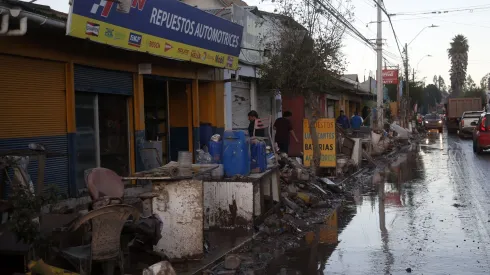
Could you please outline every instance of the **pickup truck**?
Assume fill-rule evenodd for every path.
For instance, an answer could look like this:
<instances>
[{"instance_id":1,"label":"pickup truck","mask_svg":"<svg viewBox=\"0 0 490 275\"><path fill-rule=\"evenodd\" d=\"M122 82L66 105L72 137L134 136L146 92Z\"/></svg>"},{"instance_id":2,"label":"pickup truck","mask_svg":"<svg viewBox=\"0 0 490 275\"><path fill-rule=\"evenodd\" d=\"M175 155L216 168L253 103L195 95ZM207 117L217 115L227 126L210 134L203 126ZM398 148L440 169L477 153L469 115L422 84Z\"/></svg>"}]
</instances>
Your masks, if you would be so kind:
<instances>
[{"instance_id":1,"label":"pickup truck","mask_svg":"<svg viewBox=\"0 0 490 275\"><path fill-rule=\"evenodd\" d=\"M482 111L483 109L482 105L481 98L449 98L447 103L445 107L446 107L446 125L449 133L455 133L459 130L459 126L461 118L464 112L471 111Z\"/></svg>"},{"instance_id":2,"label":"pickup truck","mask_svg":"<svg viewBox=\"0 0 490 275\"><path fill-rule=\"evenodd\" d=\"M460 137L471 136L476 125L472 125L472 122L476 123L484 112L482 111L467 111L469 112L464 112L460 120L459 128L458 130L458 134Z\"/></svg>"}]
</instances>

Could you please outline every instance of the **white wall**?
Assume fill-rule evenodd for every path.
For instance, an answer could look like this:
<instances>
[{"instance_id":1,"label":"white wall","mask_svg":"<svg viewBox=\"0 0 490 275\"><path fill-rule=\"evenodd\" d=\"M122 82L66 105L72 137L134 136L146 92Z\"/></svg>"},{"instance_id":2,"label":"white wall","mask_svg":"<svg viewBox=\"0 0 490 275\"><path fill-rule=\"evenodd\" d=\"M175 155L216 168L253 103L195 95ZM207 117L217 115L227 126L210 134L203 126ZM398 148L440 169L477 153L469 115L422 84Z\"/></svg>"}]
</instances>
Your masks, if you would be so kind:
<instances>
[{"instance_id":1,"label":"white wall","mask_svg":"<svg viewBox=\"0 0 490 275\"><path fill-rule=\"evenodd\" d=\"M224 7L224 6L221 1L217 0L183 0L180 2L183 2L192 6L196 6L201 9L209 9L213 8Z\"/></svg>"}]
</instances>

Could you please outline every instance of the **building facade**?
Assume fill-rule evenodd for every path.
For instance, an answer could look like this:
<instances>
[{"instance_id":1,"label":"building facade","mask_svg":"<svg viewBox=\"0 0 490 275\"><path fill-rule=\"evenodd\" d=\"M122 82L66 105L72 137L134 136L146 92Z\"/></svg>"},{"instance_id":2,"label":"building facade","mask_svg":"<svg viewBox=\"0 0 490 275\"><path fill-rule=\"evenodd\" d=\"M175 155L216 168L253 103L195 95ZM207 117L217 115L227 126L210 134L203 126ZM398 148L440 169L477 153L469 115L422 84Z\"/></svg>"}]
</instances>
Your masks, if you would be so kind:
<instances>
[{"instance_id":1,"label":"building facade","mask_svg":"<svg viewBox=\"0 0 490 275\"><path fill-rule=\"evenodd\" d=\"M156 147L161 164L176 160L178 151L194 151L206 142L200 140L200 128L203 123L211 126L214 132L222 132L224 128L224 87L223 70L203 64L168 59L139 52L124 50L65 35L67 15L39 5L2 0L0 4L1 15L9 17L10 26L21 25L19 29L9 29L0 38L0 151L28 148L29 143L39 143L44 145L47 151L61 154L47 159L44 179L45 185L55 184L63 195L75 197L85 188L84 170L95 167L106 167L123 176L145 169L145 151ZM37 162L31 161L29 169L33 182L37 181ZM116 34L106 32L101 34L111 37ZM2 193L3 198L8 192L8 185ZM28 18L24 26L22 18Z\"/></svg>"}]
</instances>

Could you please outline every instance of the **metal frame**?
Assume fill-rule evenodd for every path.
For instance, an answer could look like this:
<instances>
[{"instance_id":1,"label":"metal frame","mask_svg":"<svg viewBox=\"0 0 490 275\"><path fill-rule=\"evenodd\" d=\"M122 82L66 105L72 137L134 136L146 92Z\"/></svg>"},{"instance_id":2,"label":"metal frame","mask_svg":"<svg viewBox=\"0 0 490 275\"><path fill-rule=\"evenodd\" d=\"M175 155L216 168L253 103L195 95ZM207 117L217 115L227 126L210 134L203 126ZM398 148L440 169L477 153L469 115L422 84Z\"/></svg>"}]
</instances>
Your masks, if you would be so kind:
<instances>
[{"instance_id":1,"label":"metal frame","mask_svg":"<svg viewBox=\"0 0 490 275\"><path fill-rule=\"evenodd\" d=\"M99 113L99 93L93 93L94 97L93 101L94 111L94 126L95 148L95 154L96 160L95 158L96 167L101 167L101 163L100 142L100 136ZM126 108L127 130L128 140L127 144L128 156L128 168L129 166L128 174L131 174L131 151L130 130L129 124L130 124L130 116L128 103L129 102L125 101ZM86 93L84 92L77 92L80 93Z\"/></svg>"}]
</instances>

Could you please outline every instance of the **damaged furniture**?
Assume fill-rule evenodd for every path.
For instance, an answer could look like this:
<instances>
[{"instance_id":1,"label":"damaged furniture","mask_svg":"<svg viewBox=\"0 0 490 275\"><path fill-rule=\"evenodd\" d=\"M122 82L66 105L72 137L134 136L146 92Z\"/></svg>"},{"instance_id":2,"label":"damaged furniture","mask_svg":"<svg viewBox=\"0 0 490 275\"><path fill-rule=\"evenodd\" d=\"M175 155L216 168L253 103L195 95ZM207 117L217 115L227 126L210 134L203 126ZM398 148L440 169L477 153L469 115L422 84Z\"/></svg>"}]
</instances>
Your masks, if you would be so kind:
<instances>
[{"instance_id":1,"label":"damaged furniture","mask_svg":"<svg viewBox=\"0 0 490 275\"><path fill-rule=\"evenodd\" d=\"M165 166L137 173L129 177L125 177L122 179L133 180L150 180L152 183L152 192L140 195L143 201L145 216L151 213L155 217L164 222L160 228L160 235L163 237L152 247L155 254L165 256L172 260L191 259L202 259L204 252L203 246L204 240L203 225L204 221L203 194L203 183L201 179L197 179L201 174L210 172L213 168L194 173L192 168L180 168L178 174L172 173L173 167L170 165Z\"/></svg>"},{"instance_id":2,"label":"damaged furniture","mask_svg":"<svg viewBox=\"0 0 490 275\"><path fill-rule=\"evenodd\" d=\"M206 210L204 223L206 229L215 228L227 229L239 227L251 229L254 224L254 220L261 216L271 208L274 203L279 203L279 172L278 168L273 168L263 173L253 174L247 177L238 177L212 181L204 181L204 207Z\"/></svg>"},{"instance_id":3,"label":"damaged furniture","mask_svg":"<svg viewBox=\"0 0 490 275\"><path fill-rule=\"evenodd\" d=\"M119 204L106 206L91 211L77 220L71 225L70 230L75 231L81 226L90 222L92 239L91 244L74 247L65 248L60 250L62 256L74 265L79 270L80 274L91 274L92 261L98 261L105 262L106 266L106 274L113 274L114 269L114 265L117 261L122 274L124 274L124 260L123 252L121 248L120 238L123 227L130 216L132 217L133 221L139 219L139 213L133 206Z\"/></svg>"},{"instance_id":4,"label":"damaged furniture","mask_svg":"<svg viewBox=\"0 0 490 275\"><path fill-rule=\"evenodd\" d=\"M86 183L90 196L92 200L92 204L93 210L104 206L115 204L121 204L123 199L124 193L124 184L121 177L111 170L106 168L93 168L85 171L85 179Z\"/></svg>"}]
</instances>

